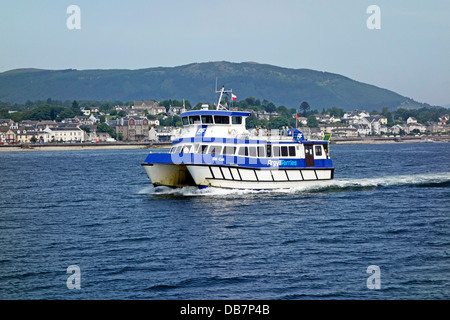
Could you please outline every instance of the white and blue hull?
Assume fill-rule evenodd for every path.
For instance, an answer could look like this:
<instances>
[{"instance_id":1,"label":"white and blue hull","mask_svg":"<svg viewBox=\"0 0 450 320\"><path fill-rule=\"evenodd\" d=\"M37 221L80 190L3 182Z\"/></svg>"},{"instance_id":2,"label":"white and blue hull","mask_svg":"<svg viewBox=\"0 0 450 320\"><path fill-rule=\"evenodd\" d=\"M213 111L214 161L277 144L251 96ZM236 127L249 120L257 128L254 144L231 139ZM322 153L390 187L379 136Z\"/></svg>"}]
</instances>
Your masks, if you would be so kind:
<instances>
[{"instance_id":1,"label":"white and blue hull","mask_svg":"<svg viewBox=\"0 0 450 320\"><path fill-rule=\"evenodd\" d=\"M266 190L277 189L285 189L296 188L303 186L326 184L333 179L333 169L257 169L221 166L195 165L188 165L187 167L196 185L200 187L213 187L239 189Z\"/></svg>"},{"instance_id":2,"label":"white and blue hull","mask_svg":"<svg viewBox=\"0 0 450 320\"><path fill-rule=\"evenodd\" d=\"M312 168L268 169L246 168L231 166L202 165L168 164L156 163L154 164L143 164L145 170L152 183L156 186L183 187L190 186L196 186L200 188L213 187L235 189L265 190L282 189L288 189L314 185L325 185L333 179L334 172L334 168Z\"/></svg>"}]
</instances>

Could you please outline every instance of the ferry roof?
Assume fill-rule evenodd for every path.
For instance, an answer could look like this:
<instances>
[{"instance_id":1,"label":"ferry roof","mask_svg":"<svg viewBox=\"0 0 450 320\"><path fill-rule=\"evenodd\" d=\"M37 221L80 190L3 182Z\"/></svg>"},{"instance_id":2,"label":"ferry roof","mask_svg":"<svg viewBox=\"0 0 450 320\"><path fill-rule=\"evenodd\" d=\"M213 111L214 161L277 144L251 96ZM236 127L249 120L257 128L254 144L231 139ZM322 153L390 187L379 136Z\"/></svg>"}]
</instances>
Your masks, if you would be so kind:
<instances>
[{"instance_id":1,"label":"ferry roof","mask_svg":"<svg viewBox=\"0 0 450 320\"><path fill-rule=\"evenodd\" d=\"M189 111L185 112L180 115L181 117L185 116L189 116L200 115L198 116L205 115L211 115L232 116L239 116L246 117L250 116L251 113L246 111L234 111L214 110L192 110L194 111Z\"/></svg>"}]
</instances>

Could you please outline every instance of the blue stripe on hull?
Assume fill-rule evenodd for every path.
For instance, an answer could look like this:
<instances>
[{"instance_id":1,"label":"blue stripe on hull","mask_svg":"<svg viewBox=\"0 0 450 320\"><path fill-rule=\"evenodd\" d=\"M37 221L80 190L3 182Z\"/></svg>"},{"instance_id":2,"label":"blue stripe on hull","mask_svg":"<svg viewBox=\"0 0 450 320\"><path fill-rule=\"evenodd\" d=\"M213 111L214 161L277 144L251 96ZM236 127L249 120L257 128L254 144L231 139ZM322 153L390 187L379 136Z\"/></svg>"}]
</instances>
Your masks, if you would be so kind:
<instances>
[{"instance_id":1,"label":"blue stripe on hull","mask_svg":"<svg viewBox=\"0 0 450 320\"><path fill-rule=\"evenodd\" d=\"M179 164L216 165L221 165L254 168L332 168L333 164L331 159L315 159L315 165L310 167L306 167L305 159L285 158L253 158L237 156L202 154L195 154L189 153L185 154L163 153L152 153L147 156L144 164L160 163L165 164Z\"/></svg>"}]
</instances>

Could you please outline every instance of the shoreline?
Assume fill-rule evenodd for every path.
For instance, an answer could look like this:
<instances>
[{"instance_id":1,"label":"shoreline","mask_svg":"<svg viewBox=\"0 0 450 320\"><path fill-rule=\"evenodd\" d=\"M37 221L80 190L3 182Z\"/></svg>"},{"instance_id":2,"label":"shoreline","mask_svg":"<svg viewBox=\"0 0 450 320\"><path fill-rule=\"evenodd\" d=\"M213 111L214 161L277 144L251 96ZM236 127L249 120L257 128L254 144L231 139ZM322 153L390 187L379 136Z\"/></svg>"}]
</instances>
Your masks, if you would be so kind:
<instances>
[{"instance_id":1,"label":"shoreline","mask_svg":"<svg viewBox=\"0 0 450 320\"><path fill-rule=\"evenodd\" d=\"M0 152L40 151L58 151L81 150L112 150L116 149L120 150L133 149L146 149L167 148L171 147L171 143L91 143L71 143L61 144L41 144L19 145L0 145ZM450 143L450 135L445 135L443 136L428 136L416 137L412 136L396 137L372 137L338 138L332 138L331 143L333 145L356 144L381 144L404 143Z\"/></svg>"},{"instance_id":2,"label":"shoreline","mask_svg":"<svg viewBox=\"0 0 450 320\"><path fill-rule=\"evenodd\" d=\"M45 144L11 145L0 145L0 152L17 152L50 151L62 151L85 150L112 150L116 149L120 150L133 149L146 149L163 148L170 147L170 144L160 143L111 143L60 143L56 144L49 143Z\"/></svg>"},{"instance_id":3,"label":"shoreline","mask_svg":"<svg viewBox=\"0 0 450 320\"><path fill-rule=\"evenodd\" d=\"M420 137L413 136L391 137L370 137L340 138L331 138L331 144L380 144L403 143L446 143L450 142L450 135L443 135L441 136L418 136Z\"/></svg>"}]
</instances>

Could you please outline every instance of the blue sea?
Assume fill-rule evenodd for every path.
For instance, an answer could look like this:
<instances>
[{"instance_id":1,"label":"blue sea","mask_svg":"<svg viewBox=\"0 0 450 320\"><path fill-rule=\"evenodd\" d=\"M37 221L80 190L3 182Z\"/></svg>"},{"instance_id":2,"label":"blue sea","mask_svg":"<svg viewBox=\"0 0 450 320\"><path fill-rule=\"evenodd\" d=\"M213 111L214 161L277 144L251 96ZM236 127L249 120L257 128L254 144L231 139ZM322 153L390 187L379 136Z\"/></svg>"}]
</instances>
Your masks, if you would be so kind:
<instances>
[{"instance_id":1,"label":"blue sea","mask_svg":"<svg viewBox=\"0 0 450 320\"><path fill-rule=\"evenodd\" d=\"M0 152L0 299L89 299L212 300L393 299L450 299L450 143L400 143L374 145L331 145L331 155L336 169L334 181L327 187L313 187L271 192L185 188L181 189L153 188L141 165L150 150L109 150Z\"/></svg>"}]
</instances>

